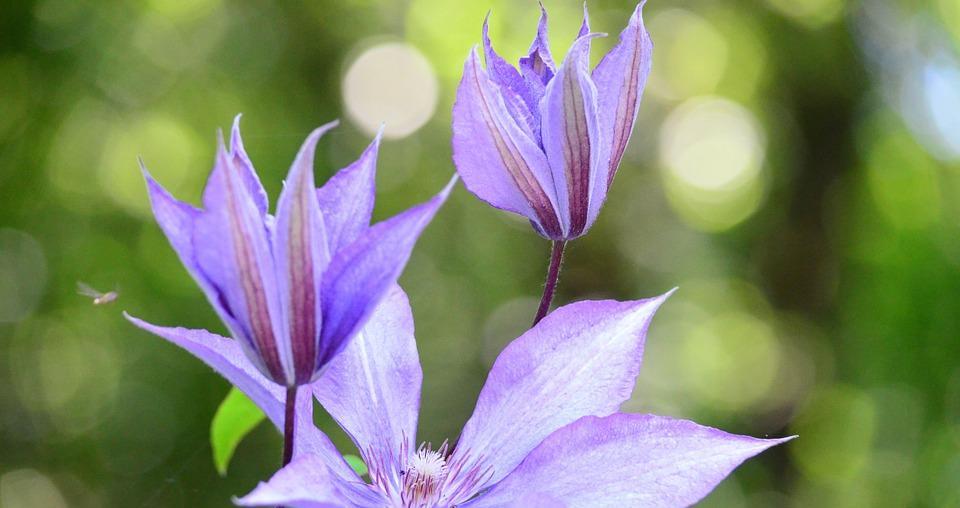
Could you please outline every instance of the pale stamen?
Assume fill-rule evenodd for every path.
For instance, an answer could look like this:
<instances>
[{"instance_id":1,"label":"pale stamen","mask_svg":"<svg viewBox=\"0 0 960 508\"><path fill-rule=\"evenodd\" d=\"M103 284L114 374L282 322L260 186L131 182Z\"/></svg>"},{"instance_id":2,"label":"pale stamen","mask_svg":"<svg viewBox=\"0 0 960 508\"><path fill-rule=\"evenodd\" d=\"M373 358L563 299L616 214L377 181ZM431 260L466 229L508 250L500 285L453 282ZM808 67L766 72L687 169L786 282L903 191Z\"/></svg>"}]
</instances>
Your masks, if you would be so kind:
<instances>
[{"instance_id":1,"label":"pale stamen","mask_svg":"<svg viewBox=\"0 0 960 508\"><path fill-rule=\"evenodd\" d=\"M411 507L429 506L437 497L440 488L446 479L448 473L446 461L448 442L444 441L440 448L433 450L432 445L427 443L421 444L417 451L411 455L401 473L403 486L401 496L405 505Z\"/></svg>"}]
</instances>

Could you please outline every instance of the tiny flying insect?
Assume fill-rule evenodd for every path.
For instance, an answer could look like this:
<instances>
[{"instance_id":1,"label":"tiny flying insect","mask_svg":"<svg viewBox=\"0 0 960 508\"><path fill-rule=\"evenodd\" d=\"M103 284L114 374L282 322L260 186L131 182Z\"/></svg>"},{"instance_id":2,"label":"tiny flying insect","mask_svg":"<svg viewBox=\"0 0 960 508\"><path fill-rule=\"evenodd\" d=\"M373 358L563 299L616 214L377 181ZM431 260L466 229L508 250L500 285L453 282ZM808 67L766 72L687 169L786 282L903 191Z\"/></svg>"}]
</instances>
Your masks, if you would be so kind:
<instances>
[{"instance_id":1,"label":"tiny flying insect","mask_svg":"<svg viewBox=\"0 0 960 508\"><path fill-rule=\"evenodd\" d=\"M94 305L103 305L111 303L118 298L119 294L118 288L105 293L98 291L85 283L78 281L77 284L77 290L78 294L92 298Z\"/></svg>"}]
</instances>

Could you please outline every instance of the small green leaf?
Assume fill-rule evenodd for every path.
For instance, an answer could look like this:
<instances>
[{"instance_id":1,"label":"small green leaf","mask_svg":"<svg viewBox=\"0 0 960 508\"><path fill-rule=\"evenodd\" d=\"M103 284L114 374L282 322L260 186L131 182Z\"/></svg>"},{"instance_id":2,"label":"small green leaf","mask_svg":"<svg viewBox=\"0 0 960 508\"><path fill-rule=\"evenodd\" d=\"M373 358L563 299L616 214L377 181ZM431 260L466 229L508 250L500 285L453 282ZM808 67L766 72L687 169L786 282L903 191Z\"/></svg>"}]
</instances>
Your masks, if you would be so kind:
<instances>
[{"instance_id":1,"label":"small green leaf","mask_svg":"<svg viewBox=\"0 0 960 508\"><path fill-rule=\"evenodd\" d=\"M355 455L348 454L343 457L344 459L356 473L360 476L366 475L368 473L368 469L366 465L361 458Z\"/></svg>"},{"instance_id":2,"label":"small green leaf","mask_svg":"<svg viewBox=\"0 0 960 508\"><path fill-rule=\"evenodd\" d=\"M225 475L232 456L239 442L265 418L264 414L244 393L233 387L218 408L212 420L210 436L215 466L221 476Z\"/></svg>"}]
</instances>

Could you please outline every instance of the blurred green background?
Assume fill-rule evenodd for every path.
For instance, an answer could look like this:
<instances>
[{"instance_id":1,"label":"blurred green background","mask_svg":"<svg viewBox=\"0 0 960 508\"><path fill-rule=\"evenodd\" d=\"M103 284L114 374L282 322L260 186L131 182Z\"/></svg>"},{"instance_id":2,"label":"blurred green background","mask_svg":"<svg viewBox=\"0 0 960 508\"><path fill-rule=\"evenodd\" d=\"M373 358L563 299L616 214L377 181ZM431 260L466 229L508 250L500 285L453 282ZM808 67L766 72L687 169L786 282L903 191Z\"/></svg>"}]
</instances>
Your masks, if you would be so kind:
<instances>
[{"instance_id":1,"label":"blurred green background","mask_svg":"<svg viewBox=\"0 0 960 508\"><path fill-rule=\"evenodd\" d=\"M634 136L600 219L589 235L570 245L557 302L603 297L634 299L681 287L657 316L648 338L644 370L628 409L688 418L742 434L802 437L746 464L703 503L707 506L960 506L960 4L955 0L805 0L655 1L646 6L645 18L656 46L653 69ZM389 124L379 160L377 218L387 217L433 194L451 176L449 113L463 59L479 38L483 15L492 8L491 32L498 51L514 61L533 37L538 11L535 1L463 0L242 2L233 0L23 1L0 2L0 504L5 508L224 506L273 472L279 463L280 436L264 423L240 447L225 479L215 473L208 438L210 420L229 385L190 355L125 323L121 309L160 323L224 330L150 216L136 156L178 197L196 202L213 160L215 132L242 111L246 145L273 199L296 151L310 129L339 116L343 125L322 141L316 166L320 182L358 155L382 120ZM460 187L424 234L401 281L412 302L425 374L421 440L453 439L469 415L489 365L506 342L523 330L535 312L549 247L525 222L487 207ZM555 58L563 56L580 23L580 0L547 0ZM590 0L593 29L617 34L635 5L621 0ZM105 291L120 286L119 301L99 308L74 291L79 279ZM319 422L348 453L348 438L322 415ZM609 37L594 45L594 64L613 41Z\"/></svg>"}]
</instances>

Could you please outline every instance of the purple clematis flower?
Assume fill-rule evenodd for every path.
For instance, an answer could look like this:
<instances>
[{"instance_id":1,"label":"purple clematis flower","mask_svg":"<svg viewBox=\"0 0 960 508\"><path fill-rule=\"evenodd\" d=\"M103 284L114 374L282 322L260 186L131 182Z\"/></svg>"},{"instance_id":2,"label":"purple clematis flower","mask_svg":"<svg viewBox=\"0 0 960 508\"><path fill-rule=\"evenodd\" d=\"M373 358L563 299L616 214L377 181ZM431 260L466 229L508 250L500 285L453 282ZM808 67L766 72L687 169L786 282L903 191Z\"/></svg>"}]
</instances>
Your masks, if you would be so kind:
<instances>
[{"instance_id":1,"label":"purple clematis flower","mask_svg":"<svg viewBox=\"0 0 960 508\"><path fill-rule=\"evenodd\" d=\"M652 43L642 21L640 1L617 43L591 73L589 66L591 38L604 35L590 32L586 10L579 35L558 69L550 53L547 38L547 15L543 5L538 30L527 56L520 59L519 70L500 57L492 48L486 21L482 30L486 69L482 68L476 48L467 58L453 111L453 156L458 171L470 191L492 206L526 216L540 235L557 242L583 236L596 219L628 143L651 66Z\"/></svg>"},{"instance_id":2,"label":"purple clematis flower","mask_svg":"<svg viewBox=\"0 0 960 508\"><path fill-rule=\"evenodd\" d=\"M357 507L654 506L685 506L700 500L745 459L791 438L766 440L730 434L687 421L652 415L619 413L619 406L630 397L640 367L646 331L655 311L667 297L636 301L584 301L560 308L506 347L492 367L473 414L454 447L414 446L419 408L422 375L413 332L413 320L405 294L395 285L359 334L331 364L326 374L310 387L315 397L355 442L369 468L369 483L355 474L325 435L312 425L312 400L305 389L298 400L298 444L291 463L237 502L244 506ZM202 331L142 325L197 355L252 398L278 427L283 425L283 390L246 364L236 342Z\"/></svg>"},{"instance_id":3,"label":"purple clematis flower","mask_svg":"<svg viewBox=\"0 0 960 508\"><path fill-rule=\"evenodd\" d=\"M448 194L450 186L433 199L373 226L369 226L374 200L374 176L379 143L379 135L355 163L340 171L323 188L315 189L313 171L314 148L322 135L336 125L334 121L315 130L308 136L291 167L274 217L267 212L267 197L241 142L238 114L233 126L229 151L220 135L215 163L203 194L203 210L176 200L143 169L155 217L176 252L252 364L273 383L291 388L314 381L357 333L400 274L417 239ZM136 325L155 332L154 327L130 317Z\"/></svg>"}]
</instances>

